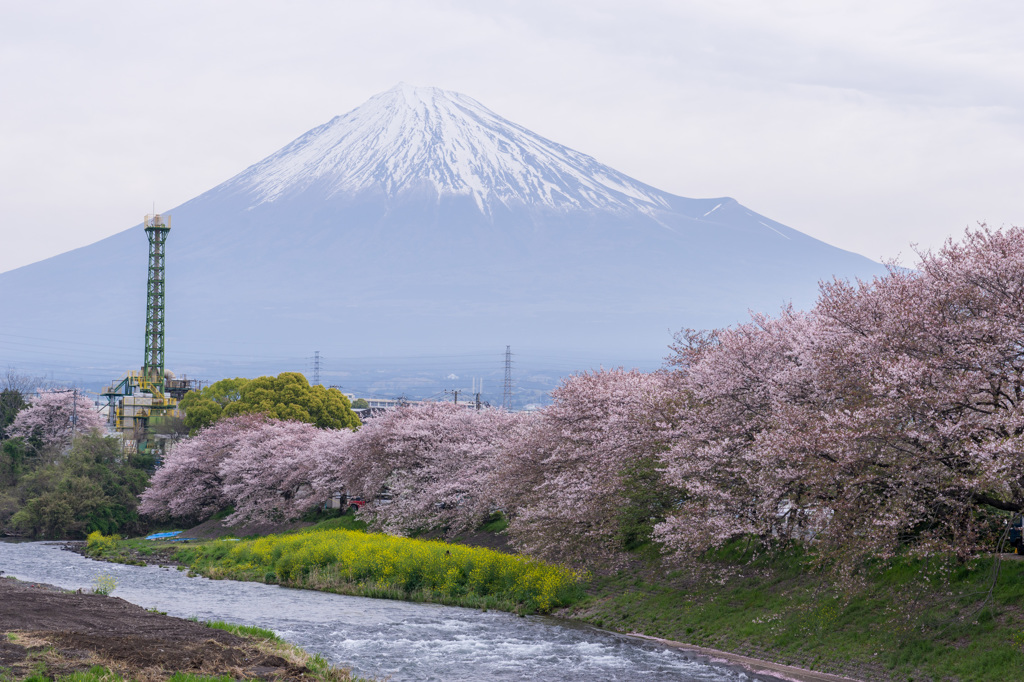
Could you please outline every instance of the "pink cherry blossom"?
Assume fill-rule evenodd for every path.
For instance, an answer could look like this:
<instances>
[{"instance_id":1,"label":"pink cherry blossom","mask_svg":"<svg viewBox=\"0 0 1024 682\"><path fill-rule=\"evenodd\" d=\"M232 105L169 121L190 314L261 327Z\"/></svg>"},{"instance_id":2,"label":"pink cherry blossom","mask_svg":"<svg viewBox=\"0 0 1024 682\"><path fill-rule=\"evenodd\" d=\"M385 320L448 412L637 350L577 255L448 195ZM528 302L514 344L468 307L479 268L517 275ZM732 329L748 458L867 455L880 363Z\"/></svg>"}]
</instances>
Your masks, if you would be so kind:
<instances>
[{"instance_id":1,"label":"pink cherry blossom","mask_svg":"<svg viewBox=\"0 0 1024 682\"><path fill-rule=\"evenodd\" d=\"M103 430L105 422L91 401L82 392L71 389L45 389L37 392L30 400L30 406L20 411L8 431L10 437L23 437L27 439L39 438L44 449L62 449L68 446L74 434L83 434L96 430Z\"/></svg>"}]
</instances>

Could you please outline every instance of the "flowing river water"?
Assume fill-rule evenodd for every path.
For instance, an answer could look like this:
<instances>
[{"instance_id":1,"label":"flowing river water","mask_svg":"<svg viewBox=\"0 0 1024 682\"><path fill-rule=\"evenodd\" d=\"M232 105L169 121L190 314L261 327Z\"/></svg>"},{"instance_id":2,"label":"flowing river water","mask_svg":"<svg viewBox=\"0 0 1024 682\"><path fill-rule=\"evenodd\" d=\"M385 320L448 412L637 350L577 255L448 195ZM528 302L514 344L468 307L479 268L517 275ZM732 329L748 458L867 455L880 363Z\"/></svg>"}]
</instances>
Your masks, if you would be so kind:
<instances>
[{"instance_id":1,"label":"flowing river water","mask_svg":"<svg viewBox=\"0 0 1024 682\"><path fill-rule=\"evenodd\" d=\"M26 581L45 583L69 589L90 589L99 573L111 574L118 582L114 595L147 608L155 608L170 615L259 626L274 631L283 638L359 674L399 680L537 680L566 681L631 680L705 682L778 679L698 660L686 652L547 617L520 618L503 612L484 612L463 608L329 594L255 583L187 577L185 572L169 568L131 566L94 561L62 549L61 543L24 543L0 542L0 568L5 574Z\"/></svg>"}]
</instances>

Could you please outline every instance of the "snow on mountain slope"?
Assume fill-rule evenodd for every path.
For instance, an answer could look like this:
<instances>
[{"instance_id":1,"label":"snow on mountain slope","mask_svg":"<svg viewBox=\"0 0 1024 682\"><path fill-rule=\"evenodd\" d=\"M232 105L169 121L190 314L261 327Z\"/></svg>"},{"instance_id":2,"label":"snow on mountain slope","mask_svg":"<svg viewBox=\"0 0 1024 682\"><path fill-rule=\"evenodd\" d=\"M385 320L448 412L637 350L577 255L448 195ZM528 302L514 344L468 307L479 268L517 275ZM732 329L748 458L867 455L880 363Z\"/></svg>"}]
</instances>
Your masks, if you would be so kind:
<instances>
[{"instance_id":1,"label":"snow on mountain slope","mask_svg":"<svg viewBox=\"0 0 1024 682\"><path fill-rule=\"evenodd\" d=\"M256 204L273 201L316 185L324 187L327 194L373 192L394 196L430 183L438 195L469 195L481 211L488 214L495 203L540 206L556 209L634 210L669 209L663 194L599 163L593 158L546 139L499 116L468 96L439 89L401 85L371 98L367 103L314 129L226 183L224 190L240 189L252 195Z\"/></svg>"},{"instance_id":2,"label":"snow on mountain slope","mask_svg":"<svg viewBox=\"0 0 1024 682\"><path fill-rule=\"evenodd\" d=\"M315 347L336 358L455 354L505 348L570 359L562 371L642 361L649 367L660 364L673 330L727 325L746 318L749 310L774 311L789 301L799 308L813 304L820 279L868 277L885 271L878 263L833 247L761 215L730 198L689 199L658 190L498 116L467 96L438 89L401 85L314 129L218 186L169 211L173 219L167 246L167 355L169 366L209 377L297 368L267 357L306 355ZM123 370L140 360L144 325L147 241L140 225L91 245L0 275L0 361L46 374L55 356L29 339L61 339L71 330L88 345L68 347L68 355ZM253 354L250 369L215 369L244 350Z\"/></svg>"}]
</instances>

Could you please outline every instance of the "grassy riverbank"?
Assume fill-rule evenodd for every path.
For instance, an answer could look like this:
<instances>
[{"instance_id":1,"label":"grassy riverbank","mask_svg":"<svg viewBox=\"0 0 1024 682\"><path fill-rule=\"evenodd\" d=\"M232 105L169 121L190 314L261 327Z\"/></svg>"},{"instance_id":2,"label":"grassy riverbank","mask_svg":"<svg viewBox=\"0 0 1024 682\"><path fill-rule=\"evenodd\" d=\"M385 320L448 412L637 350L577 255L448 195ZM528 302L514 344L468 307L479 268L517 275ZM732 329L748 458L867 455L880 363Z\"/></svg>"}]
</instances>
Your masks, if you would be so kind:
<instances>
[{"instance_id":1,"label":"grassy riverbank","mask_svg":"<svg viewBox=\"0 0 1024 682\"><path fill-rule=\"evenodd\" d=\"M560 614L620 632L634 632L866 680L912 680L999 681L1024 678L1024 562L1006 557L994 582L994 558L979 558L967 563L899 559L870 566L849 579L839 580L796 550L781 556L753 558L739 541L704 562L700 574L715 578L698 580L690 571L665 572L647 565L594 580L588 597Z\"/></svg>"},{"instance_id":2,"label":"grassy riverbank","mask_svg":"<svg viewBox=\"0 0 1024 682\"><path fill-rule=\"evenodd\" d=\"M171 556L206 577L255 581L353 595L420 601L525 613L543 613L572 604L583 596L583 574L565 567L485 549L435 541L411 539L344 529L319 527L288 534L272 535L253 540L219 540L178 547ZM87 551L93 556L114 558L123 554L124 542L95 533L89 536Z\"/></svg>"},{"instance_id":3,"label":"grassy riverbank","mask_svg":"<svg viewBox=\"0 0 1024 682\"><path fill-rule=\"evenodd\" d=\"M839 579L797 548L783 554L756 554L743 540L701 560L698 568L672 571L653 558L637 559L630 568L589 580L584 596L579 581L568 595L547 605L564 604L556 614L622 633L637 633L864 680L906 681L945 680L958 682L1024 679L1024 562L1006 554L995 572L994 558L981 557L962 565L954 561L898 559L866 566L849 578ZM472 563L465 559L485 550L433 542L430 554L407 553L402 561L386 549L417 541L355 533L386 542L363 555L364 574L348 563L326 561L316 540L322 530L315 530L248 541L222 541L162 549L204 575L272 582L355 595L417 600L527 612L538 602L520 596L483 595L471 588ZM135 540L109 543L106 556L138 562L141 553L152 551L153 543ZM459 578L448 591L434 587L457 562ZM430 568L418 574L408 569L420 561ZM332 520L327 526L343 525L345 520ZM499 555L505 562L522 558ZM379 580L390 565L387 582ZM432 575L429 582L412 576Z\"/></svg>"}]
</instances>

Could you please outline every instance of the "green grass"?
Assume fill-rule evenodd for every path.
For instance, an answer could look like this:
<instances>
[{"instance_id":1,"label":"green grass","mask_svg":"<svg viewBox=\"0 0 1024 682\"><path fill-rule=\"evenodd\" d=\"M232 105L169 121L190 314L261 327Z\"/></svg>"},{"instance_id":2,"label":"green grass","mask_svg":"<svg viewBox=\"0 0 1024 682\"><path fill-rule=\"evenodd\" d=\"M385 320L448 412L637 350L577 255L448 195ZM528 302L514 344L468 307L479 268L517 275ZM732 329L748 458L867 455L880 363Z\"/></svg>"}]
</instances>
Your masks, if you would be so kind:
<instances>
[{"instance_id":1,"label":"green grass","mask_svg":"<svg viewBox=\"0 0 1024 682\"><path fill-rule=\"evenodd\" d=\"M272 631L254 626L232 624L221 621L204 622L207 627L226 631L231 633L256 639L278 642L282 642L281 638Z\"/></svg>"},{"instance_id":2,"label":"green grass","mask_svg":"<svg viewBox=\"0 0 1024 682\"><path fill-rule=\"evenodd\" d=\"M992 558L978 558L963 566L948 561L901 558L888 562L878 562L850 579L840 580L797 548L785 553L752 559L743 542L734 542L707 558L699 576L684 571L666 576L639 569L595 580L589 596L566 613L604 628L645 634L851 676L883 675L895 680L997 680L1024 679L1024 562L1004 561L991 603L983 603L992 573Z\"/></svg>"},{"instance_id":3,"label":"green grass","mask_svg":"<svg viewBox=\"0 0 1024 682\"><path fill-rule=\"evenodd\" d=\"M501 511L496 511L491 514L483 523L478 530L483 532L496 533L502 532L507 528L509 524L508 520Z\"/></svg>"},{"instance_id":4,"label":"green grass","mask_svg":"<svg viewBox=\"0 0 1024 682\"><path fill-rule=\"evenodd\" d=\"M365 531L368 525L365 521L358 520L353 513L345 513L347 514L327 518L316 523L312 528L316 530L329 530L340 529L354 531ZM301 532L307 529L301 529L298 531L291 531L292 533Z\"/></svg>"}]
</instances>

